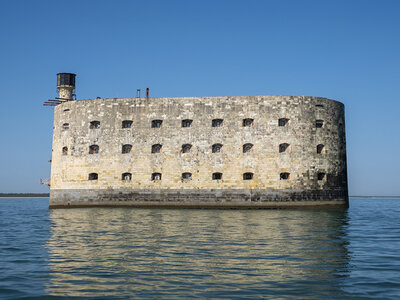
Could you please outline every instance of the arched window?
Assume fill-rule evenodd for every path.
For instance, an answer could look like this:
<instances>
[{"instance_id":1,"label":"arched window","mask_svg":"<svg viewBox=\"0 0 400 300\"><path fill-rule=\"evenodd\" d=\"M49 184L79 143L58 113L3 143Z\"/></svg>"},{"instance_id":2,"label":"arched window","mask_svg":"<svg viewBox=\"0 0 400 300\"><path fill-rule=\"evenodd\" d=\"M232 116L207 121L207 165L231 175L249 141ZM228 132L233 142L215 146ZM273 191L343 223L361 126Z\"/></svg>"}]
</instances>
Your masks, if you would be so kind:
<instances>
[{"instance_id":1,"label":"arched window","mask_svg":"<svg viewBox=\"0 0 400 300\"><path fill-rule=\"evenodd\" d=\"M316 120L316 124L315 122L316 126L316 128L322 128L324 125L324 120Z\"/></svg>"},{"instance_id":2,"label":"arched window","mask_svg":"<svg viewBox=\"0 0 400 300\"><path fill-rule=\"evenodd\" d=\"M326 173L322 172L319 172L317 175L318 182L319 181L325 181L326 179Z\"/></svg>"},{"instance_id":3,"label":"arched window","mask_svg":"<svg viewBox=\"0 0 400 300\"><path fill-rule=\"evenodd\" d=\"M132 174L130 173L123 173L122 176L122 180L125 181L130 181L132 178Z\"/></svg>"},{"instance_id":4,"label":"arched window","mask_svg":"<svg viewBox=\"0 0 400 300\"><path fill-rule=\"evenodd\" d=\"M288 125L289 119L285 118L280 118L278 121L278 125L282 127L284 127Z\"/></svg>"},{"instance_id":5,"label":"arched window","mask_svg":"<svg viewBox=\"0 0 400 300\"><path fill-rule=\"evenodd\" d=\"M247 143L243 145L243 153L247 153L251 151L253 146L253 144L249 143Z\"/></svg>"},{"instance_id":6,"label":"arched window","mask_svg":"<svg viewBox=\"0 0 400 300\"><path fill-rule=\"evenodd\" d=\"M161 180L162 174L160 173L152 173L151 179L152 181L156 181Z\"/></svg>"},{"instance_id":7,"label":"arched window","mask_svg":"<svg viewBox=\"0 0 400 300\"><path fill-rule=\"evenodd\" d=\"M131 120L125 120L123 121L122 122L122 128L131 128L132 126L133 121Z\"/></svg>"},{"instance_id":8,"label":"arched window","mask_svg":"<svg viewBox=\"0 0 400 300\"><path fill-rule=\"evenodd\" d=\"M222 173L216 172L212 174L212 180L221 180L222 178Z\"/></svg>"},{"instance_id":9,"label":"arched window","mask_svg":"<svg viewBox=\"0 0 400 300\"><path fill-rule=\"evenodd\" d=\"M182 178L181 176L182 180L190 180L192 178L192 174L187 172L183 173L182 174Z\"/></svg>"},{"instance_id":10,"label":"arched window","mask_svg":"<svg viewBox=\"0 0 400 300\"><path fill-rule=\"evenodd\" d=\"M289 144L287 143L283 143L279 145L279 151L280 153L287 152L289 147Z\"/></svg>"},{"instance_id":11,"label":"arched window","mask_svg":"<svg viewBox=\"0 0 400 300\"><path fill-rule=\"evenodd\" d=\"M90 173L88 177L88 180L98 180L98 174L96 173Z\"/></svg>"},{"instance_id":12,"label":"arched window","mask_svg":"<svg viewBox=\"0 0 400 300\"><path fill-rule=\"evenodd\" d=\"M212 127L221 127L223 122L223 119L213 119L212 122Z\"/></svg>"},{"instance_id":13,"label":"arched window","mask_svg":"<svg viewBox=\"0 0 400 300\"><path fill-rule=\"evenodd\" d=\"M122 146L122 154L126 154L131 152L132 146L133 145L127 144L123 145Z\"/></svg>"},{"instance_id":14,"label":"arched window","mask_svg":"<svg viewBox=\"0 0 400 300\"><path fill-rule=\"evenodd\" d=\"M243 127L249 127L253 126L254 119L248 118L244 119L243 120Z\"/></svg>"},{"instance_id":15,"label":"arched window","mask_svg":"<svg viewBox=\"0 0 400 300\"><path fill-rule=\"evenodd\" d=\"M162 126L162 122L164 121L160 120L152 120L151 127L154 128L160 128Z\"/></svg>"},{"instance_id":16,"label":"arched window","mask_svg":"<svg viewBox=\"0 0 400 300\"><path fill-rule=\"evenodd\" d=\"M184 120L182 120L182 127L191 127L192 121L194 120L186 119Z\"/></svg>"},{"instance_id":17,"label":"arched window","mask_svg":"<svg viewBox=\"0 0 400 300\"><path fill-rule=\"evenodd\" d=\"M62 126L63 130L68 130L69 128L69 123L64 123Z\"/></svg>"},{"instance_id":18,"label":"arched window","mask_svg":"<svg viewBox=\"0 0 400 300\"><path fill-rule=\"evenodd\" d=\"M90 123L90 127L88 128L92 129L96 129L100 128L100 121L91 121Z\"/></svg>"},{"instance_id":19,"label":"arched window","mask_svg":"<svg viewBox=\"0 0 400 300\"><path fill-rule=\"evenodd\" d=\"M222 146L224 145L220 144L216 144L212 145L212 153L217 153L221 152Z\"/></svg>"},{"instance_id":20,"label":"arched window","mask_svg":"<svg viewBox=\"0 0 400 300\"><path fill-rule=\"evenodd\" d=\"M324 154L325 152L325 146L322 144L318 144L317 147L317 154Z\"/></svg>"},{"instance_id":21,"label":"arched window","mask_svg":"<svg viewBox=\"0 0 400 300\"><path fill-rule=\"evenodd\" d=\"M290 173L284 172L282 173L280 173L280 180L288 180L290 176Z\"/></svg>"},{"instance_id":22,"label":"arched window","mask_svg":"<svg viewBox=\"0 0 400 300\"><path fill-rule=\"evenodd\" d=\"M152 145L152 149L151 152L154 153L160 153L161 151L162 145L160 144L154 144L156 145Z\"/></svg>"},{"instance_id":23,"label":"arched window","mask_svg":"<svg viewBox=\"0 0 400 300\"><path fill-rule=\"evenodd\" d=\"M68 147L64 146L62 149L62 155L68 155Z\"/></svg>"},{"instance_id":24,"label":"arched window","mask_svg":"<svg viewBox=\"0 0 400 300\"><path fill-rule=\"evenodd\" d=\"M182 144L182 153L189 153L191 149L192 145L188 144L184 144L183 146Z\"/></svg>"},{"instance_id":25,"label":"arched window","mask_svg":"<svg viewBox=\"0 0 400 300\"><path fill-rule=\"evenodd\" d=\"M90 146L89 147L89 154L98 154L99 152L99 146L97 145L92 145Z\"/></svg>"},{"instance_id":26,"label":"arched window","mask_svg":"<svg viewBox=\"0 0 400 300\"><path fill-rule=\"evenodd\" d=\"M252 180L254 175L254 174L250 172L247 172L243 174L243 180Z\"/></svg>"}]
</instances>

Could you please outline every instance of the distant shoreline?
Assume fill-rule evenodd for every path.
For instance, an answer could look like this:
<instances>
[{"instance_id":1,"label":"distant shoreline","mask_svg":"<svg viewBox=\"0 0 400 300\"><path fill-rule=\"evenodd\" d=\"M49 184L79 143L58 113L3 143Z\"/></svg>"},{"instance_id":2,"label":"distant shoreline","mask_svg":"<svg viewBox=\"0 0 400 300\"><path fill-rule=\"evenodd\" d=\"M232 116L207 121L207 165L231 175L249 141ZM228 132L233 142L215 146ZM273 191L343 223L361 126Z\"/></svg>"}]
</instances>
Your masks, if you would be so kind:
<instances>
[{"instance_id":1,"label":"distant shoreline","mask_svg":"<svg viewBox=\"0 0 400 300\"><path fill-rule=\"evenodd\" d=\"M400 199L400 196L349 196L349 198L385 198Z\"/></svg>"},{"instance_id":2,"label":"distant shoreline","mask_svg":"<svg viewBox=\"0 0 400 300\"><path fill-rule=\"evenodd\" d=\"M49 197L49 193L0 193L0 198L47 198Z\"/></svg>"},{"instance_id":3,"label":"distant shoreline","mask_svg":"<svg viewBox=\"0 0 400 300\"><path fill-rule=\"evenodd\" d=\"M9 198L49 198L49 194L45 194L23 193L0 193L0 199ZM349 196L349 198L364 198L375 199L379 198L390 199L400 199L400 196Z\"/></svg>"}]
</instances>

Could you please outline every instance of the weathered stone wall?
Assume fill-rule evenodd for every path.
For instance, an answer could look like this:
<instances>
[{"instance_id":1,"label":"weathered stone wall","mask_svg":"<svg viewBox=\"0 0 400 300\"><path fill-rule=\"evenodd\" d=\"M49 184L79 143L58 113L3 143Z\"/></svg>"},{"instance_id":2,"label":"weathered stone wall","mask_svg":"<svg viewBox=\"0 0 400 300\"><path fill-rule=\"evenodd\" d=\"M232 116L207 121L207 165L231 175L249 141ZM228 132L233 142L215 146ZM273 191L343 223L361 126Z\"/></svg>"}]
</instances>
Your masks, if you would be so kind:
<instances>
[{"instance_id":1,"label":"weathered stone wall","mask_svg":"<svg viewBox=\"0 0 400 300\"><path fill-rule=\"evenodd\" d=\"M323 98L299 96L242 96L238 97L211 97L104 99L72 101L58 105L55 109L51 180L50 206L93 204L112 202L110 195L114 195L115 204L121 203L117 196L124 195L122 202L137 203L146 202L142 195L147 195L147 202L163 204L169 201L190 203L213 202L213 194L216 203L238 197L233 195L262 195L258 202L285 201L338 201L343 205L347 205L347 183L344 106L339 102ZM99 154L89 154L89 145L99 145ZM212 153L212 144L223 144L220 153ZM212 127L212 119L223 119L222 127ZM152 120L163 120L161 128L151 128ZM243 146L246 142L254 145L249 153L243 153ZM252 126L244 127L242 121L248 117L254 120ZM133 145L130 153L122 154L123 144ZM151 153L154 144L162 144L161 153ZM284 153L279 153L279 146L282 142L290 145ZM181 152L183 144L192 144L189 154ZM245 172L255 173L252 180L242 180ZM280 118L289 118L287 126L277 126ZM132 128L121 128L124 120L132 120ZM193 120L190 128L181 127L184 119ZM192 174L191 180L182 180L181 176L185 171ZM151 175L156 172L162 174L162 180L152 180ZM222 173L222 180L211 180L214 172ZM100 128L90 128L90 121L100 121ZM122 180L122 173L132 173L132 180ZM89 173L98 173L98 180L88 180ZM290 173L289 179L284 180L279 177L282 172ZM256 197L243 197L243 201L255 202ZM316 120L324 120L322 128L316 128ZM325 145L321 154L317 153L317 144ZM322 180L318 180L318 172L327 174ZM68 155L63 155L62 147L68 147ZM201 199L202 193L208 200Z\"/></svg>"}]
</instances>

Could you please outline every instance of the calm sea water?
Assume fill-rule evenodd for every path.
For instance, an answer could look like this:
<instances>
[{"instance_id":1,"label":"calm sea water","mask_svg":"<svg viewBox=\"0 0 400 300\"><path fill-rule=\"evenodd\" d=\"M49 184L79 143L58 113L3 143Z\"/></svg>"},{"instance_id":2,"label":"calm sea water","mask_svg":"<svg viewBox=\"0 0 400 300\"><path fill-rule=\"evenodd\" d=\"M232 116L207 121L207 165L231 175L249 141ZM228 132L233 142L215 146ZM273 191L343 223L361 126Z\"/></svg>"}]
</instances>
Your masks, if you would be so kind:
<instances>
[{"instance_id":1,"label":"calm sea water","mask_svg":"<svg viewBox=\"0 0 400 300\"><path fill-rule=\"evenodd\" d=\"M323 298L352 299L400 299L400 199L351 199L351 208L347 210L199 210L111 208L69 209L48 210L48 199L0 199L0 299L65 298L85 299L91 297L98 299L133 298L228 298L319 299Z\"/></svg>"}]
</instances>

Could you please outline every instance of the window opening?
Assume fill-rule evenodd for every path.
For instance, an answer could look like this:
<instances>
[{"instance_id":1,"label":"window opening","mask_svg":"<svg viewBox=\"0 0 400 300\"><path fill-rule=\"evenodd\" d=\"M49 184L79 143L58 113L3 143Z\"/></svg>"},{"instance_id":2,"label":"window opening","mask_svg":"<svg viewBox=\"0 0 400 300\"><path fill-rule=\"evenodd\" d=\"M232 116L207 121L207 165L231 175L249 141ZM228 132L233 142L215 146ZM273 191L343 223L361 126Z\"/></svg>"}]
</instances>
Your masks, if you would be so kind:
<instances>
[{"instance_id":1,"label":"window opening","mask_svg":"<svg viewBox=\"0 0 400 300\"><path fill-rule=\"evenodd\" d=\"M288 125L289 119L285 118L280 118L278 121L278 125L282 127L284 127Z\"/></svg>"},{"instance_id":2,"label":"window opening","mask_svg":"<svg viewBox=\"0 0 400 300\"><path fill-rule=\"evenodd\" d=\"M212 174L212 180L221 180L222 178L222 173L216 172Z\"/></svg>"},{"instance_id":3,"label":"window opening","mask_svg":"<svg viewBox=\"0 0 400 300\"><path fill-rule=\"evenodd\" d=\"M64 123L62 127L64 131L65 130L68 130L69 128L69 123Z\"/></svg>"},{"instance_id":4,"label":"window opening","mask_svg":"<svg viewBox=\"0 0 400 300\"><path fill-rule=\"evenodd\" d=\"M252 180L254 175L254 174L250 172L247 172L243 174L243 180Z\"/></svg>"},{"instance_id":5,"label":"window opening","mask_svg":"<svg viewBox=\"0 0 400 300\"><path fill-rule=\"evenodd\" d=\"M98 154L99 152L99 146L97 145L92 145L90 146L89 147L89 154Z\"/></svg>"},{"instance_id":6,"label":"window opening","mask_svg":"<svg viewBox=\"0 0 400 300\"><path fill-rule=\"evenodd\" d=\"M212 153L217 153L221 152L222 146L224 145L220 144L216 144L212 145Z\"/></svg>"},{"instance_id":7,"label":"window opening","mask_svg":"<svg viewBox=\"0 0 400 300\"><path fill-rule=\"evenodd\" d=\"M184 144L183 146L182 144L182 153L189 153L191 149L192 145L188 144Z\"/></svg>"},{"instance_id":8,"label":"window opening","mask_svg":"<svg viewBox=\"0 0 400 300\"><path fill-rule=\"evenodd\" d=\"M152 120L152 122L151 127L154 128L160 128L162 126L162 122L164 121L161 120Z\"/></svg>"},{"instance_id":9,"label":"window opening","mask_svg":"<svg viewBox=\"0 0 400 300\"><path fill-rule=\"evenodd\" d=\"M280 153L287 152L289 145L288 143L283 143L279 145L279 151Z\"/></svg>"},{"instance_id":10,"label":"window opening","mask_svg":"<svg viewBox=\"0 0 400 300\"><path fill-rule=\"evenodd\" d=\"M325 106L321 104L317 104L314 106L322 108Z\"/></svg>"},{"instance_id":11,"label":"window opening","mask_svg":"<svg viewBox=\"0 0 400 300\"><path fill-rule=\"evenodd\" d=\"M325 148L323 144L319 144L318 146L317 144L317 154L321 154L325 153Z\"/></svg>"},{"instance_id":12,"label":"window opening","mask_svg":"<svg viewBox=\"0 0 400 300\"><path fill-rule=\"evenodd\" d=\"M122 176L122 180L126 181L130 181L132 178L132 174L130 173L123 173Z\"/></svg>"},{"instance_id":13,"label":"window opening","mask_svg":"<svg viewBox=\"0 0 400 300\"><path fill-rule=\"evenodd\" d=\"M212 122L212 127L221 127L223 122L223 119L213 119Z\"/></svg>"},{"instance_id":14,"label":"window opening","mask_svg":"<svg viewBox=\"0 0 400 300\"><path fill-rule=\"evenodd\" d=\"M100 128L100 121L91 121L90 124L90 129L96 129Z\"/></svg>"},{"instance_id":15,"label":"window opening","mask_svg":"<svg viewBox=\"0 0 400 300\"><path fill-rule=\"evenodd\" d=\"M182 121L182 127L191 127L192 121L193 120L187 119L183 120Z\"/></svg>"},{"instance_id":16,"label":"window opening","mask_svg":"<svg viewBox=\"0 0 400 300\"><path fill-rule=\"evenodd\" d=\"M88 177L88 180L98 180L98 174L96 173L90 173Z\"/></svg>"},{"instance_id":17,"label":"window opening","mask_svg":"<svg viewBox=\"0 0 400 300\"><path fill-rule=\"evenodd\" d=\"M68 155L68 146L67 148L66 146L62 148L62 155Z\"/></svg>"},{"instance_id":18,"label":"window opening","mask_svg":"<svg viewBox=\"0 0 400 300\"><path fill-rule=\"evenodd\" d=\"M161 178L162 174L160 173L152 173L152 175L151 179L154 181L161 180Z\"/></svg>"},{"instance_id":19,"label":"window opening","mask_svg":"<svg viewBox=\"0 0 400 300\"><path fill-rule=\"evenodd\" d=\"M280 180L288 180L290 176L290 173L284 172L282 173L280 173Z\"/></svg>"},{"instance_id":20,"label":"window opening","mask_svg":"<svg viewBox=\"0 0 400 300\"><path fill-rule=\"evenodd\" d=\"M316 120L316 124L315 122L316 126L316 128L322 128L324 124L324 121L322 120Z\"/></svg>"},{"instance_id":21,"label":"window opening","mask_svg":"<svg viewBox=\"0 0 400 300\"><path fill-rule=\"evenodd\" d=\"M253 126L254 119L248 118L244 119L243 120L243 127L249 127Z\"/></svg>"},{"instance_id":22,"label":"window opening","mask_svg":"<svg viewBox=\"0 0 400 300\"><path fill-rule=\"evenodd\" d=\"M125 120L123 121L122 122L122 128L131 128L132 126L133 121L129 120Z\"/></svg>"},{"instance_id":23,"label":"window opening","mask_svg":"<svg viewBox=\"0 0 400 300\"><path fill-rule=\"evenodd\" d=\"M326 173L321 172L317 174L318 181L320 181L325 180L326 176Z\"/></svg>"},{"instance_id":24,"label":"window opening","mask_svg":"<svg viewBox=\"0 0 400 300\"><path fill-rule=\"evenodd\" d=\"M253 146L253 144L249 143L247 143L243 145L243 153L247 153L251 151Z\"/></svg>"},{"instance_id":25,"label":"window opening","mask_svg":"<svg viewBox=\"0 0 400 300\"><path fill-rule=\"evenodd\" d=\"M186 173L182 173L182 179L185 180L191 179L192 175L193 174L189 173L185 172Z\"/></svg>"},{"instance_id":26,"label":"window opening","mask_svg":"<svg viewBox=\"0 0 400 300\"><path fill-rule=\"evenodd\" d=\"M152 146L152 151L150 152L155 153L160 153L161 151L162 145L160 144L156 144Z\"/></svg>"},{"instance_id":27,"label":"window opening","mask_svg":"<svg viewBox=\"0 0 400 300\"><path fill-rule=\"evenodd\" d=\"M130 153L132 148L132 145L128 144L124 144L126 145L122 145L122 153L125 154Z\"/></svg>"}]
</instances>

